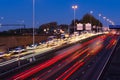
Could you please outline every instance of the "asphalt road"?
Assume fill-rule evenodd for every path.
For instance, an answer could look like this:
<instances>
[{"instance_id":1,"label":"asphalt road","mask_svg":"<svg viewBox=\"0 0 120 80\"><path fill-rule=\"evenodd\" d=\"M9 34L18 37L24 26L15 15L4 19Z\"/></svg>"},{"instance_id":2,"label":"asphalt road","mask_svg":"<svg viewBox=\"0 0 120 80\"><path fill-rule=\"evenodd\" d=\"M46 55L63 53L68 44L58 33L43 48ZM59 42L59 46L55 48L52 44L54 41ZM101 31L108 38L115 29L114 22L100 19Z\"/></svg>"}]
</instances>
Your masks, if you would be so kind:
<instances>
[{"instance_id":1,"label":"asphalt road","mask_svg":"<svg viewBox=\"0 0 120 80\"><path fill-rule=\"evenodd\" d=\"M102 71L102 70L107 62L108 58L109 59L110 54L113 49L115 45L116 40L117 38L113 36L109 36L109 37L101 39L99 39L96 41L94 41L88 45L83 47L84 50L81 49L83 48L80 48L81 52L77 52L77 53L82 54L84 55L78 55L78 58L74 60L72 60L74 56L75 55L73 55L67 59L67 62L65 59L64 61L60 63L55 65L55 66L44 72L41 73L43 74L39 74L39 75L28 78L28 79L43 80L56 80L54 79L59 80L98 80L100 75ZM67 65L68 60L71 61L69 64L68 63ZM74 54L76 54L75 52ZM63 66L60 66L61 65Z\"/></svg>"},{"instance_id":2,"label":"asphalt road","mask_svg":"<svg viewBox=\"0 0 120 80\"><path fill-rule=\"evenodd\" d=\"M90 60L94 57L95 57L98 52L104 47L103 44L103 43L107 36L103 36L99 37L84 43L81 45L79 45L72 47L72 49L65 50L56 56L51 59L31 68L30 69L23 72L19 74L14 76L11 78L9 79L32 79L45 80L49 79L47 80L53 80L55 79L60 80L64 80L69 79L72 74L74 73L80 68L84 65Z\"/></svg>"},{"instance_id":3,"label":"asphalt road","mask_svg":"<svg viewBox=\"0 0 120 80\"><path fill-rule=\"evenodd\" d=\"M54 55L48 55L45 57L49 56L51 57L46 60L41 62L40 63L33 66L27 70L24 71L14 75L7 79L10 80L22 80L26 79L30 80L34 79L35 80L70 80L98 80L100 75L101 75L102 71L105 66L105 65L109 59L117 41L117 37L112 35L107 35L105 36L101 36L93 39L89 41L82 44L77 44L68 48L66 48L62 50L55 52Z\"/></svg>"},{"instance_id":4,"label":"asphalt road","mask_svg":"<svg viewBox=\"0 0 120 80\"><path fill-rule=\"evenodd\" d=\"M74 39L70 40L70 44L64 44L60 46L56 46L62 43L59 43L56 45L52 47L47 47L41 50L42 49L38 49L34 50L35 51L35 55L33 51L31 52L33 54L25 55L27 54L23 55L23 52L19 57L18 59L18 55L15 55L8 57L8 61L7 59L6 61L7 57L4 61L4 59L1 60L4 62L0 62L0 79L1 79L7 75L7 77L16 74L14 73L18 73L30 68L38 64L39 63L41 63L47 60L48 60L53 57L59 54L62 49L64 50L65 49L66 51L67 47L69 50L69 48L75 46L73 45L77 45L75 44L80 42L81 43L82 43L88 40L91 39L95 38L97 36L101 34L96 35L95 37L95 35L91 37L89 37L89 39L87 37L88 35L81 40L77 39L76 41L76 38L73 40ZM85 40L83 39L86 38ZM72 40L72 44L71 42Z\"/></svg>"},{"instance_id":5,"label":"asphalt road","mask_svg":"<svg viewBox=\"0 0 120 80\"><path fill-rule=\"evenodd\" d=\"M119 35L119 40L117 45L116 46L115 50L113 51L114 55L113 53L108 63L107 64L107 65L104 70L104 74L103 72L101 76L100 75L100 80L109 80L107 79L112 80L120 80L120 37Z\"/></svg>"},{"instance_id":6,"label":"asphalt road","mask_svg":"<svg viewBox=\"0 0 120 80\"><path fill-rule=\"evenodd\" d=\"M115 41L119 38L117 38L113 36L114 37L109 37L105 40L103 49L97 53L97 54L93 60L89 61L90 62L86 65L85 66L84 68L78 71L72 76L71 77L70 79L73 80L99 80L101 75L103 71L103 70L108 62L112 54L113 49L114 51L115 45L114 41L117 42Z\"/></svg>"}]
</instances>

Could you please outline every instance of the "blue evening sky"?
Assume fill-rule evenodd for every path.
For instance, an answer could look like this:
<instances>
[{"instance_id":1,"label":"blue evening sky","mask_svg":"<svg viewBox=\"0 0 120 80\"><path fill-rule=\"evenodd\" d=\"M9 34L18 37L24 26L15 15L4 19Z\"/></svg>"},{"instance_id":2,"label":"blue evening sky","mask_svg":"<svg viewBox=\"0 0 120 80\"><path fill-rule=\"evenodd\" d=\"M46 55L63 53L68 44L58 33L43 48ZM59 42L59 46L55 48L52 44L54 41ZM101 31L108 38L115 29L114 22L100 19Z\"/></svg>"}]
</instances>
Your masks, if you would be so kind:
<instances>
[{"instance_id":1,"label":"blue evening sky","mask_svg":"<svg viewBox=\"0 0 120 80\"><path fill-rule=\"evenodd\" d=\"M93 11L93 15L97 18L98 18L98 14L101 13L103 17L104 16L105 16L115 22L115 24L119 24L120 20L120 0L35 0L35 15L36 15L35 19L36 23L36 27L38 27L38 25L55 21L59 23L57 24L70 24L72 19L73 19L73 9L70 7L75 4L78 5L78 9L76 11L76 17L77 19L81 19L82 18L84 14L88 13L92 10ZM24 23L28 26L26 27L32 27L32 0L0 0L0 17L4 17L4 19L0 19L0 23L3 24L11 24ZM1 27L0 30L9 28L11 27ZM102 17L100 20L105 24L107 23L104 23Z\"/></svg>"}]
</instances>

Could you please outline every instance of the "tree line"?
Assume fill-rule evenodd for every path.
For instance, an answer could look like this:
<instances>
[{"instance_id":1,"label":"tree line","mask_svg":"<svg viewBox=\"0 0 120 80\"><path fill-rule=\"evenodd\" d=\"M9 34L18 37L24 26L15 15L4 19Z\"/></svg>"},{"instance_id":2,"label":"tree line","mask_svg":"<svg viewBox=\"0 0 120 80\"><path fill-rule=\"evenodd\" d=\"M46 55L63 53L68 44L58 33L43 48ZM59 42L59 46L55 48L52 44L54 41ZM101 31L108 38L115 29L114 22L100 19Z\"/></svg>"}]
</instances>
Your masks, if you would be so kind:
<instances>
[{"instance_id":1,"label":"tree line","mask_svg":"<svg viewBox=\"0 0 120 80\"><path fill-rule=\"evenodd\" d=\"M74 19L73 21L72 19L71 24L62 24L58 25L57 22L53 22L47 23L41 25L37 28L35 28L35 35L54 35L59 34L57 35L61 34L62 30L67 33L68 31L68 27L70 31L68 32L73 33L74 29L73 31L74 25ZM91 23L92 25L93 26L102 27L102 23L100 21L90 14L85 14L82 19L75 19L75 26L77 26L77 23L83 23L81 24ZM0 32L0 36L4 36L19 35L32 35L33 30L31 29L33 28L23 28L21 29L17 29L11 30Z\"/></svg>"}]
</instances>

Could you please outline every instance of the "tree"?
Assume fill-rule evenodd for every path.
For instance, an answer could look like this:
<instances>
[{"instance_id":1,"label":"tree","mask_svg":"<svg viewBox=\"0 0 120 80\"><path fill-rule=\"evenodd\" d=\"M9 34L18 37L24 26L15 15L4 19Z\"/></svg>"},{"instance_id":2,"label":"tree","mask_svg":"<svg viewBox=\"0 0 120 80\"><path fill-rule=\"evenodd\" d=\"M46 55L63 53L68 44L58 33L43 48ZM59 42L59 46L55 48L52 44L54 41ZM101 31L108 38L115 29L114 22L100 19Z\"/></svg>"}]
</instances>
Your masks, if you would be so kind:
<instances>
[{"instance_id":1,"label":"tree","mask_svg":"<svg viewBox=\"0 0 120 80\"><path fill-rule=\"evenodd\" d=\"M54 31L54 29L57 29L57 22L49 22L51 23L42 24L39 28L39 33L42 34L46 34L46 33L50 35L52 35Z\"/></svg>"},{"instance_id":2,"label":"tree","mask_svg":"<svg viewBox=\"0 0 120 80\"><path fill-rule=\"evenodd\" d=\"M94 26L98 26L102 27L102 23L100 21L90 14L85 14L81 20L79 22L84 24L87 23L91 23L93 27Z\"/></svg>"},{"instance_id":3,"label":"tree","mask_svg":"<svg viewBox=\"0 0 120 80\"><path fill-rule=\"evenodd\" d=\"M77 22L78 24L79 22L79 20L77 19L75 19L75 27ZM72 26L74 26L74 20L72 20L71 25Z\"/></svg>"},{"instance_id":4,"label":"tree","mask_svg":"<svg viewBox=\"0 0 120 80\"><path fill-rule=\"evenodd\" d=\"M61 29L65 31L66 32L68 32L68 27L70 27L66 24L61 24L60 26L59 24L59 29Z\"/></svg>"}]
</instances>

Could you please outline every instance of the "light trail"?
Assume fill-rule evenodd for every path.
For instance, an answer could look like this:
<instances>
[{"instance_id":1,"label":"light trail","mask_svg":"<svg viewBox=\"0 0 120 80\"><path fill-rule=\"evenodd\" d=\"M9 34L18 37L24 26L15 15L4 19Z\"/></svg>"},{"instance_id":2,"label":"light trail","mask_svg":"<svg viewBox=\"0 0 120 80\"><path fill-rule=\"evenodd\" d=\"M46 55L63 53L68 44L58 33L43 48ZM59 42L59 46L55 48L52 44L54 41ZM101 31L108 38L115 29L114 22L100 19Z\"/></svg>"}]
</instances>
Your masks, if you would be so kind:
<instances>
[{"instance_id":1,"label":"light trail","mask_svg":"<svg viewBox=\"0 0 120 80\"><path fill-rule=\"evenodd\" d=\"M95 40L103 38L103 35L102 37L100 36L98 37L93 39L89 41L82 44L82 46L74 48L74 49L69 50L69 51L64 53L64 55L61 54L56 56L51 59L47 61L32 68L30 68L30 69L23 72L17 75L16 75L9 79L12 80L21 80L25 79L38 72L54 64L60 60L71 54L75 51L81 48L82 47L83 47L95 41ZM105 38L105 37L104 36L104 38Z\"/></svg>"}]
</instances>

